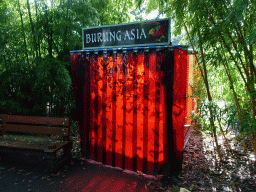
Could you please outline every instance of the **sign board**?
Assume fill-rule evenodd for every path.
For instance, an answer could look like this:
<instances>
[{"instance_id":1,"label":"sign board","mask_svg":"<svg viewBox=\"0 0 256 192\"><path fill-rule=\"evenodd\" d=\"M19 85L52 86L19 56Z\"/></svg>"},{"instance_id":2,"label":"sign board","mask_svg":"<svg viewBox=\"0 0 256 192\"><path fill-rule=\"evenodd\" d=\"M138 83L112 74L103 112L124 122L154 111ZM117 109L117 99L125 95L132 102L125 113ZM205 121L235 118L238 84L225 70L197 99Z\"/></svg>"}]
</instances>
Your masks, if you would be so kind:
<instances>
[{"instance_id":1,"label":"sign board","mask_svg":"<svg viewBox=\"0 0 256 192\"><path fill-rule=\"evenodd\" d=\"M82 28L83 40L83 49L107 48L120 47L139 46L162 45L170 45L170 19L162 19L160 20L145 21L141 22L127 23L116 25L108 25L96 27L88 28Z\"/></svg>"}]
</instances>

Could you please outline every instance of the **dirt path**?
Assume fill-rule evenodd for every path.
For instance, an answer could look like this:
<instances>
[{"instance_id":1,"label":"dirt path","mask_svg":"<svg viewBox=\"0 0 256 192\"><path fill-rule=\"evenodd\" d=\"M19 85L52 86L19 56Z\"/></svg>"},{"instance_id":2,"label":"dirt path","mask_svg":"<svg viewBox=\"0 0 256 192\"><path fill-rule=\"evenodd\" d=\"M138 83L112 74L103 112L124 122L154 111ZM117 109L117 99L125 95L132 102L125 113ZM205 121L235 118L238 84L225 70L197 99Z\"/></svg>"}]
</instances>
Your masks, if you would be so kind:
<instances>
[{"instance_id":1,"label":"dirt path","mask_svg":"<svg viewBox=\"0 0 256 192\"><path fill-rule=\"evenodd\" d=\"M164 191L179 192L181 187L193 191L238 191L247 192L256 191L256 165L250 150L245 154L242 150L241 143L237 143L230 135L230 142L234 153L227 155L227 152L223 144L221 150L224 155L223 162L219 163L215 161L216 154L213 149L212 139L207 135L193 131L185 148L182 173L178 176L164 177L159 180L149 180L135 175L126 177L123 173L113 170L103 170L108 168L93 165L85 163L81 164L84 161L75 160L80 158L80 153L79 135L73 136L74 145L72 151L74 159L74 163L64 168L55 175L47 175L35 167L30 166L25 168L23 166L8 164L10 163L0 162L0 191L81 191L86 187L91 187L102 188L110 187L112 182L118 187L117 182L123 184L122 189L128 189L131 191L139 189L146 191ZM98 175L94 173L100 173Z\"/></svg>"}]
</instances>

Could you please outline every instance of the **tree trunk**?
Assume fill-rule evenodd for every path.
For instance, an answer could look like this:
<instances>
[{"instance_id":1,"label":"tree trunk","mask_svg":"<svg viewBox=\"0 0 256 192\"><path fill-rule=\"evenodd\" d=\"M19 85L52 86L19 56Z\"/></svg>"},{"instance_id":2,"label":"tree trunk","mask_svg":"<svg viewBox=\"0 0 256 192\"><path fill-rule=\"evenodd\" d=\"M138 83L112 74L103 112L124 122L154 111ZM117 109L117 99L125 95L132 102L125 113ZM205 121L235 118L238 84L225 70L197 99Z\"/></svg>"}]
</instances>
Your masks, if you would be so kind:
<instances>
[{"instance_id":1,"label":"tree trunk","mask_svg":"<svg viewBox=\"0 0 256 192\"><path fill-rule=\"evenodd\" d=\"M199 45L201 56L203 67L203 72L200 66L200 70L202 74L203 77L204 75L204 81L206 89L209 102L210 106L209 108L210 116L210 124L212 128L216 145L217 152L219 157L220 161L222 160L222 154L220 152L220 145L219 147L217 136L216 129L213 118L213 113L211 103L212 105L212 98L210 92L208 80L207 73L206 65L204 57L204 55L202 46L201 37L200 29L198 19L197 17L196 20L198 28Z\"/></svg>"},{"instance_id":2,"label":"tree trunk","mask_svg":"<svg viewBox=\"0 0 256 192\"><path fill-rule=\"evenodd\" d=\"M39 64L41 60L41 56L40 41L40 33L38 33L37 38L37 43L35 40L35 42L37 46L35 47L38 47L38 56ZM39 23L38 16L38 11L37 0L34 0L35 5L36 15L37 25ZM39 32L39 29L36 25L36 31Z\"/></svg>"},{"instance_id":3,"label":"tree trunk","mask_svg":"<svg viewBox=\"0 0 256 192\"><path fill-rule=\"evenodd\" d=\"M255 142L252 135L249 133L248 136L253 150L255 155L255 159L256 157L256 147Z\"/></svg>"},{"instance_id":4,"label":"tree trunk","mask_svg":"<svg viewBox=\"0 0 256 192\"><path fill-rule=\"evenodd\" d=\"M47 4L45 4L45 14L46 20L45 27L46 33L48 37L47 39L48 43L48 54L51 59L53 57L52 52L52 30L50 26L49 25L49 21L50 23L51 19L49 19L48 10Z\"/></svg>"},{"instance_id":5,"label":"tree trunk","mask_svg":"<svg viewBox=\"0 0 256 192\"><path fill-rule=\"evenodd\" d=\"M217 115L217 119L220 129L221 133L226 144L230 152L232 152L231 146L229 144L227 140L224 132L219 118Z\"/></svg>"},{"instance_id":6,"label":"tree trunk","mask_svg":"<svg viewBox=\"0 0 256 192\"><path fill-rule=\"evenodd\" d=\"M34 25L32 20L30 8L29 0L27 0L27 5L29 16L30 23L31 29L33 40L34 50L36 54L36 64L37 62L38 54L37 49L37 45L35 37ZM34 53L33 51L33 55L34 57Z\"/></svg>"},{"instance_id":7,"label":"tree trunk","mask_svg":"<svg viewBox=\"0 0 256 192\"><path fill-rule=\"evenodd\" d=\"M223 58L219 52L218 53L221 58L222 62L222 63L225 69L225 71L228 77L230 84L230 89L232 90L234 97L235 103L237 108L238 114L238 118L240 122L242 121L241 114L241 109L240 105L236 92L234 88L233 81L230 71L228 68L228 66L227 61ZM243 148L245 152L247 151L245 139L244 132L242 132L243 142Z\"/></svg>"},{"instance_id":8,"label":"tree trunk","mask_svg":"<svg viewBox=\"0 0 256 192\"><path fill-rule=\"evenodd\" d=\"M28 66L29 64L28 52L27 48L26 39L24 27L22 13L20 8L20 4L19 0L18 1L18 5L20 17L21 20L22 30L24 41L24 49L26 50L24 50L26 57Z\"/></svg>"}]
</instances>

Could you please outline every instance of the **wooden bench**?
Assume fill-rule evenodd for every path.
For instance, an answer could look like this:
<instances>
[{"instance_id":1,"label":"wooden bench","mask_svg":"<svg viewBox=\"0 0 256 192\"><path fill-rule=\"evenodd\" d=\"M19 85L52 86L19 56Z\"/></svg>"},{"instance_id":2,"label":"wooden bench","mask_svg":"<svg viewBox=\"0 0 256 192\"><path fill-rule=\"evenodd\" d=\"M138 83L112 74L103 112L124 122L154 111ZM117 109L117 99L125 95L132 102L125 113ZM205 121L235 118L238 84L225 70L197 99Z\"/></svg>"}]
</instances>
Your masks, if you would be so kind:
<instances>
[{"instance_id":1,"label":"wooden bench","mask_svg":"<svg viewBox=\"0 0 256 192\"><path fill-rule=\"evenodd\" d=\"M0 154L2 158L8 158L17 162L22 161L23 158L26 161L32 159L40 166L45 165L46 171L52 173L58 170L62 166L70 161L72 156L71 153L72 143L69 138L70 126L70 118L41 117L35 116L2 115L0 115L0 118L2 121L0 129L1 130L0 141Z\"/></svg>"}]
</instances>

